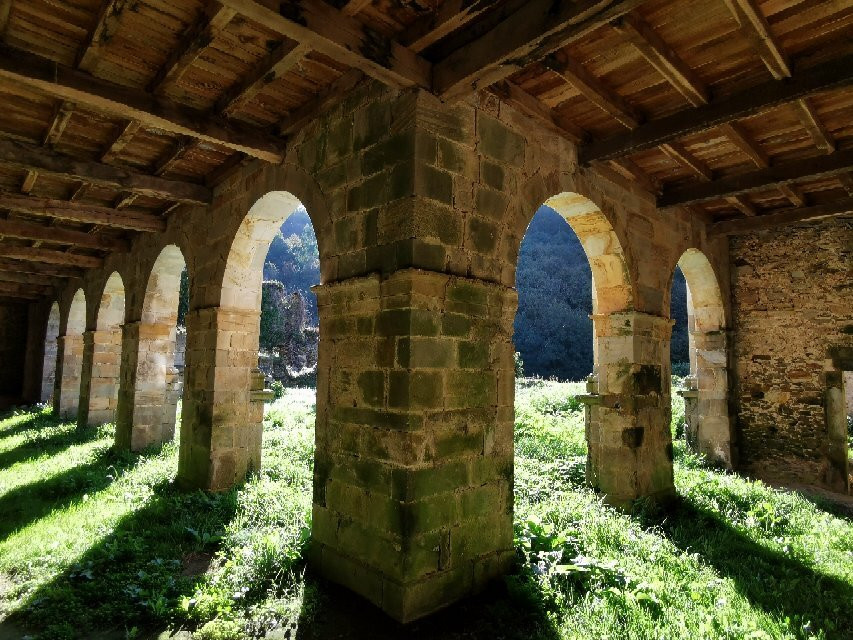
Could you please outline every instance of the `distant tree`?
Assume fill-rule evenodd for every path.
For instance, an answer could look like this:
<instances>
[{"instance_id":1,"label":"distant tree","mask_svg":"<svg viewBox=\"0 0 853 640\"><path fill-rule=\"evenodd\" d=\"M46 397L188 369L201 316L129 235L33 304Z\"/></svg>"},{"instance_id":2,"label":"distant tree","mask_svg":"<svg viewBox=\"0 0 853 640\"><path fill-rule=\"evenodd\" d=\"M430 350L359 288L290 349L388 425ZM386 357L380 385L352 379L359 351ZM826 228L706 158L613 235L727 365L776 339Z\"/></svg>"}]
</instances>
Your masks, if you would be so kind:
<instances>
[{"instance_id":1,"label":"distant tree","mask_svg":"<svg viewBox=\"0 0 853 640\"><path fill-rule=\"evenodd\" d=\"M186 326L186 318L189 308L189 281L187 268L182 271L180 278L179 297L177 324L179 326Z\"/></svg>"}]
</instances>

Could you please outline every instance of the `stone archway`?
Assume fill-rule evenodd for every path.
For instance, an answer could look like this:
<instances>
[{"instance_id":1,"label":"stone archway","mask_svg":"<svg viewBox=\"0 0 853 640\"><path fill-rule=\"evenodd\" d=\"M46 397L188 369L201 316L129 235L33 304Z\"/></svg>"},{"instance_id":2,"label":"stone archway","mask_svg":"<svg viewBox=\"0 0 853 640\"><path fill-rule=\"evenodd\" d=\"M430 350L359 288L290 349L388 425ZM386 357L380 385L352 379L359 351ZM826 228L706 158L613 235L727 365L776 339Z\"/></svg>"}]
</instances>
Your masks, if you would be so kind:
<instances>
[{"instance_id":1,"label":"stone archway","mask_svg":"<svg viewBox=\"0 0 853 640\"><path fill-rule=\"evenodd\" d=\"M125 315L125 288L121 277L117 272L113 272L106 281L97 312L95 330L86 332L84 336L85 350L84 367L88 367L89 375L84 375L81 396L81 419L91 425L108 423L115 420L118 400L122 339L122 327Z\"/></svg>"},{"instance_id":2,"label":"stone archway","mask_svg":"<svg viewBox=\"0 0 853 640\"><path fill-rule=\"evenodd\" d=\"M58 340L59 357L56 378L56 395L55 408L58 414L65 419L76 418L78 412L82 373L83 353L83 334L85 330L86 318L86 299L83 289L78 289L73 296L68 313L65 332Z\"/></svg>"},{"instance_id":3,"label":"stone archway","mask_svg":"<svg viewBox=\"0 0 853 640\"><path fill-rule=\"evenodd\" d=\"M169 441L174 438L177 404L180 397L181 382L179 373L175 367L176 326L177 322L181 275L186 265L182 252L176 245L168 245L161 250L151 270L143 299L141 319L135 322L127 322L123 325L121 381L116 418L117 427L116 436L117 447L136 451Z\"/></svg>"},{"instance_id":4,"label":"stone archway","mask_svg":"<svg viewBox=\"0 0 853 640\"><path fill-rule=\"evenodd\" d=\"M719 284L711 263L699 249L691 248L684 252L677 263L687 282L687 298L690 374L684 394L688 444L696 451L705 454L711 462L732 468L732 441L728 402L727 346L725 309Z\"/></svg>"},{"instance_id":5,"label":"stone archway","mask_svg":"<svg viewBox=\"0 0 853 640\"><path fill-rule=\"evenodd\" d=\"M40 395L40 399L42 403L54 404L54 391L57 361L58 346L57 341L59 336L60 322L60 311L58 303L54 302L50 309L45 337L43 365L42 370L42 379Z\"/></svg>"}]
</instances>

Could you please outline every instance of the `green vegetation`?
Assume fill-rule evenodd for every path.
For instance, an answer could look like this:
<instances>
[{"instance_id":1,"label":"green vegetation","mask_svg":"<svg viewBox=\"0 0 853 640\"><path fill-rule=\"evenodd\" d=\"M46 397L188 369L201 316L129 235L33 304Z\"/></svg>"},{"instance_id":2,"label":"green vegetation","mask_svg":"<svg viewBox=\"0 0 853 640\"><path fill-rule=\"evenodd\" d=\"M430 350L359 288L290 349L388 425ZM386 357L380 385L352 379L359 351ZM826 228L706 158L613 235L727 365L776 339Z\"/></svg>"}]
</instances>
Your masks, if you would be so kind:
<instances>
[{"instance_id":1,"label":"green vegetation","mask_svg":"<svg viewBox=\"0 0 853 640\"><path fill-rule=\"evenodd\" d=\"M318 639L347 626L357 638L398 638L399 628L353 598L305 573L303 558L308 539L313 431L313 391L290 389L267 410L263 471L241 488L221 495L182 494L170 486L177 465L175 444L137 456L111 453L112 427L78 430L42 412L20 412L0 421L0 612L41 638L88 638L94 630L111 629L115 638L141 637L153 630L184 628L207 640L257 637L274 628ZM828 505L709 468L676 443L677 500L662 511L642 504L629 516L602 505L600 497L584 486L583 409L575 396L584 386L524 379L517 389L515 519L519 566L498 588L412 627L412 638L844 638L853 635L849 608L853 598L853 525Z\"/></svg>"}]
</instances>

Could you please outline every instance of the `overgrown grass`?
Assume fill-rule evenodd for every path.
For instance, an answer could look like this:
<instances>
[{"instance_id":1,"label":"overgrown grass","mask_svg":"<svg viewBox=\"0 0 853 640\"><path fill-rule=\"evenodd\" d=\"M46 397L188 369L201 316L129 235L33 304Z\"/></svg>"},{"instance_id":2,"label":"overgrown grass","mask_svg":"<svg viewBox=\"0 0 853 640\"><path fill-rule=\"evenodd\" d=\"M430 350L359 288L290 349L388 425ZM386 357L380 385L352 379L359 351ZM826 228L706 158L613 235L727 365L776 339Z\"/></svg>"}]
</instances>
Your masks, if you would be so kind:
<instances>
[{"instance_id":1,"label":"overgrown grass","mask_svg":"<svg viewBox=\"0 0 853 640\"><path fill-rule=\"evenodd\" d=\"M305 574L303 558L309 531L313 442L313 391L289 390L269 408L265 422L263 470L240 489L219 495L182 494L170 486L178 462L175 444L139 456L111 454L112 427L80 431L41 412L18 413L0 422L0 618L9 613L41 638L86 638L96 629L113 628L117 637L133 637L152 626L195 629L195 637L222 640L260 636L276 627L313 636L339 604L324 595L324 586ZM518 568L506 579L503 593L482 606L488 615L452 619L452 625L475 625L463 631L466 638L707 638L853 638L849 607L853 599L853 528L851 522L801 497L707 467L678 441L675 447L678 500L663 511L642 505L630 516L608 508L584 483L585 449L582 407L575 397L584 386L535 380L517 390L515 515ZM449 637L422 627L418 637ZM373 627L363 637L387 637Z\"/></svg>"}]
</instances>

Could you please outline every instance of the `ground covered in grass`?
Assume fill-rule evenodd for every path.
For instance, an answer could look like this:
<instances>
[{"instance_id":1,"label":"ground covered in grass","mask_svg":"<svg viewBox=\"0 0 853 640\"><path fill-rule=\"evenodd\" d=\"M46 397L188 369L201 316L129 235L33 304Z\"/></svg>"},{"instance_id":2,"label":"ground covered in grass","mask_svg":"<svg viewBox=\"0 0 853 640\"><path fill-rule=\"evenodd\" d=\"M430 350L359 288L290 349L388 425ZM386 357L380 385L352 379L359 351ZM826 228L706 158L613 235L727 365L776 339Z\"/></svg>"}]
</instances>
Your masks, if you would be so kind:
<instances>
[{"instance_id":1,"label":"ground covered in grass","mask_svg":"<svg viewBox=\"0 0 853 640\"><path fill-rule=\"evenodd\" d=\"M178 460L173 444L140 455L117 455L111 451L112 427L79 430L42 412L20 412L0 420L0 631L23 628L37 638L146 638L163 631L219 640L255 637L360 638L838 638L853 637L853 524L831 506L709 468L676 444L677 501L662 511L641 504L631 516L609 509L584 484L585 449L580 384L522 381L517 392L515 499L516 540L519 560L516 571L483 597L469 600L403 630L353 596L306 573L303 557L309 537L314 405L312 390L290 390L266 412L263 471L241 488L222 495L182 494L171 486Z\"/></svg>"}]
</instances>

